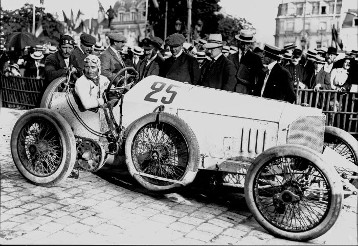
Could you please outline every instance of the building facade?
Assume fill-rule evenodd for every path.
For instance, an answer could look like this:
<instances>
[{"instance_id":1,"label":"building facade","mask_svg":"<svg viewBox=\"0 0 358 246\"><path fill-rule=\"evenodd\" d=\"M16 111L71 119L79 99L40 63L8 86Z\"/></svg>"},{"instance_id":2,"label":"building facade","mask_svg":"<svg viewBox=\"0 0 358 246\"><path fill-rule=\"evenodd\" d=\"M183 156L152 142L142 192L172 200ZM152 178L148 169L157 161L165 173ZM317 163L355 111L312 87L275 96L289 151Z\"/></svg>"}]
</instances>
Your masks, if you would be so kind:
<instances>
[{"instance_id":1,"label":"building facade","mask_svg":"<svg viewBox=\"0 0 358 246\"><path fill-rule=\"evenodd\" d=\"M303 50L332 46L332 27L339 31L342 8L342 0L283 0L281 4L279 4L276 20L275 45L281 47L288 43L293 43Z\"/></svg>"}]
</instances>

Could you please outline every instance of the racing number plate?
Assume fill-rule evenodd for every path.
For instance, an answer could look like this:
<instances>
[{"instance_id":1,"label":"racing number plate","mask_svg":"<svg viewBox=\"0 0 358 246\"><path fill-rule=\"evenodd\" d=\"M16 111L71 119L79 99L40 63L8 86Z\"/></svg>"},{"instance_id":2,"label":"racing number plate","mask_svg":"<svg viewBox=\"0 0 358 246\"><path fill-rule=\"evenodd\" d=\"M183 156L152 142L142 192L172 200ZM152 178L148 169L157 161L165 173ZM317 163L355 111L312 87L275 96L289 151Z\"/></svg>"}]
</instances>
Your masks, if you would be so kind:
<instances>
[{"instance_id":1,"label":"racing number plate","mask_svg":"<svg viewBox=\"0 0 358 246\"><path fill-rule=\"evenodd\" d=\"M150 88L152 90L145 96L144 100L149 102L153 102L155 103L159 101L164 104L171 104L174 100L177 95L177 88L179 88L179 86L162 82L154 82Z\"/></svg>"}]
</instances>

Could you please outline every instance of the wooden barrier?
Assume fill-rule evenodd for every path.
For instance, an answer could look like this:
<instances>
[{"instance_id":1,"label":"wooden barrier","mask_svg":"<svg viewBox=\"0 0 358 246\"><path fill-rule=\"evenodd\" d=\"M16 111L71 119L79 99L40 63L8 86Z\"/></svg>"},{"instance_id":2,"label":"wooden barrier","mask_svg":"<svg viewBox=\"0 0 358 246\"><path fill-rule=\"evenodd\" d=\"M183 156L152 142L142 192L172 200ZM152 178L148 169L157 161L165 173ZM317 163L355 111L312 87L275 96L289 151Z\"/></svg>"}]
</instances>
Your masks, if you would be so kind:
<instances>
[{"instance_id":1,"label":"wooden barrier","mask_svg":"<svg viewBox=\"0 0 358 246\"><path fill-rule=\"evenodd\" d=\"M321 90L316 92L312 89L299 89L297 92L297 98L296 103L302 105L320 108L326 116L326 125L333 126L340 128L350 133L356 138L358 137L358 92L339 92L332 90Z\"/></svg>"},{"instance_id":2,"label":"wooden barrier","mask_svg":"<svg viewBox=\"0 0 358 246\"><path fill-rule=\"evenodd\" d=\"M44 79L40 79L23 77L10 76L0 75L0 86L2 106L9 108L14 108L29 109L39 107L42 95L44 88Z\"/></svg>"}]
</instances>

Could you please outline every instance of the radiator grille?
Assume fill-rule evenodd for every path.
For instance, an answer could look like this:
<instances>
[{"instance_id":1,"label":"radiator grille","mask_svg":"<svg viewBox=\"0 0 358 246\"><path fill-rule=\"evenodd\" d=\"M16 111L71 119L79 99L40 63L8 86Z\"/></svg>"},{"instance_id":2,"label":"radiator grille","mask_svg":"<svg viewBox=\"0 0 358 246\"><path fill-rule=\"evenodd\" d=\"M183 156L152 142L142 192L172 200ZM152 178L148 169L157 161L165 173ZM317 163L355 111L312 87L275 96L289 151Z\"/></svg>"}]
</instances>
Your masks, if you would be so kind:
<instances>
[{"instance_id":1,"label":"radiator grille","mask_svg":"<svg viewBox=\"0 0 358 246\"><path fill-rule=\"evenodd\" d=\"M306 146L317 151L321 153L323 149L324 136L325 122L325 116L324 115L320 116L309 116L300 118L291 124L289 127L287 138L287 144L298 144Z\"/></svg>"}]
</instances>

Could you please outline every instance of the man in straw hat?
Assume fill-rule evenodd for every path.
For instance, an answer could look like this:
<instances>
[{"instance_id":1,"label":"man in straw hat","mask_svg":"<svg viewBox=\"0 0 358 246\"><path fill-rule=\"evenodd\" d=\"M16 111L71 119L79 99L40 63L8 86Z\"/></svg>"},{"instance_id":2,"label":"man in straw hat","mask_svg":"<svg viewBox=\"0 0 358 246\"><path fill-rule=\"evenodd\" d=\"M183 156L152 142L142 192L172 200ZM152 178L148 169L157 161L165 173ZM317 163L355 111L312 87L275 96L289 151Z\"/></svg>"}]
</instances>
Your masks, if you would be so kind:
<instances>
[{"instance_id":1,"label":"man in straw hat","mask_svg":"<svg viewBox=\"0 0 358 246\"><path fill-rule=\"evenodd\" d=\"M77 70L72 65L76 62L74 58L70 58L70 55L74 48L75 43L73 38L68 35L64 35L60 37L59 46L59 50L54 53L47 56L45 62L45 78L48 85L52 81L57 78L66 76L67 72L71 69L71 72L76 72Z\"/></svg>"},{"instance_id":2,"label":"man in straw hat","mask_svg":"<svg viewBox=\"0 0 358 246\"><path fill-rule=\"evenodd\" d=\"M201 79L199 85L224 90L230 91L234 91L236 83L235 75L236 71L234 64L227 58L222 54L223 43L221 34L210 34L207 42L204 46L210 56L210 58L213 60L206 65L207 66L202 67L202 74Z\"/></svg>"},{"instance_id":3,"label":"man in straw hat","mask_svg":"<svg viewBox=\"0 0 358 246\"><path fill-rule=\"evenodd\" d=\"M195 85L199 82L200 74L199 65L196 59L192 56L185 53L183 49L183 43L185 42L185 38L182 34L174 33L166 38L165 43L169 46L172 56L164 61L160 71L161 76L178 81L183 82L187 82Z\"/></svg>"},{"instance_id":4,"label":"man in straw hat","mask_svg":"<svg viewBox=\"0 0 358 246\"><path fill-rule=\"evenodd\" d=\"M100 56L101 64L101 68L102 74L108 78L111 81L121 69L126 67L122 57L121 56L120 52L127 41L126 37L123 34L119 33L109 33L107 35L109 39L110 45Z\"/></svg>"},{"instance_id":5,"label":"man in straw hat","mask_svg":"<svg viewBox=\"0 0 358 246\"><path fill-rule=\"evenodd\" d=\"M44 78L44 67L45 65L40 61L43 59L44 55L41 51L36 51L30 54L31 59L27 62L25 66L24 77L33 77L38 79L43 78Z\"/></svg>"},{"instance_id":6,"label":"man in straw hat","mask_svg":"<svg viewBox=\"0 0 358 246\"><path fill-rule=\"evenodd\" d=\"M288 70L282 67L278 62L281 58L282 50L277 47L265 44L264 49L264 55L265 75L261 81L261 96L264 97L273 99L286 101L292 103L294 103L296 99L293 83L291 76Z\"/></svg>"},{"instance_id":7,"label":"man in straw hat","mask_svg":"<svg viewBox=\"0 0 358 246\"><path fill-rule=\"evenodd\" d=\"M227 56L234 64L238 73L236 75L237 83L235 91L241 93L254 95L256 90L255 88L258 81L259 75L262 71L262 61L259 55L255 54L252 50L253 45L255 42L254 34L252 31L243 29L239 34L235 36L238 42L239 49L237 53Z\"/></svg>"}]
</instances>

